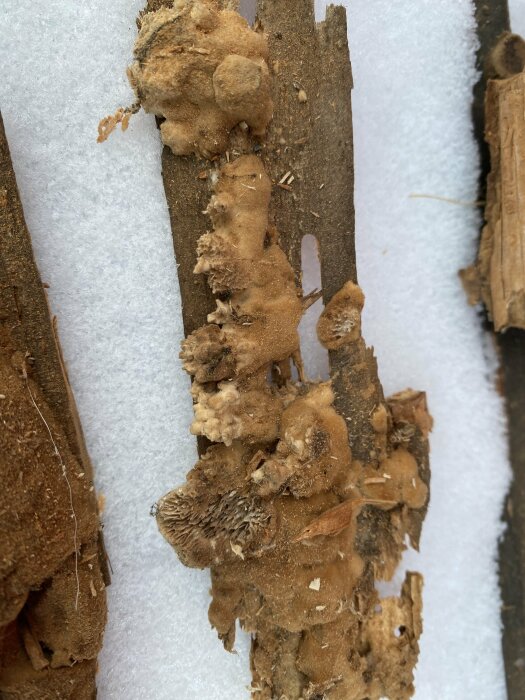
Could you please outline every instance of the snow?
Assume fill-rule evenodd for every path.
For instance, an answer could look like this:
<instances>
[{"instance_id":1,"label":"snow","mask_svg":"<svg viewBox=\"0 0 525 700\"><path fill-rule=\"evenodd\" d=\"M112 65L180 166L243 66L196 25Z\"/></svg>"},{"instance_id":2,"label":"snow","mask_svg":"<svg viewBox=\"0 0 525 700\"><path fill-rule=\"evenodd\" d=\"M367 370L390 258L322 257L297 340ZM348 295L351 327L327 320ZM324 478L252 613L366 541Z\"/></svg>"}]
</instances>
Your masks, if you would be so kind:
<instances>
[{"instance_id":1,"label":"snow","mask_svg":"<svg viewBox=\"0 0 525 700\"><path fill-rule=\"evenodd\" d=\"M525 0L508 0L512 31L525 37Z\"/></svg>"},{"instance_id":2,"label":"snow","mask_svg":"<svg viewBox=\"0 0 525 700\"><path fill-rule=\"evenodd\" d=\"M59 0L3 0L1 56L4 71L0 91L4 119L38 264L59 322L61 340L101 492L106 496L105 537L114 573L109 595L109 619L98 679L100 699L213 700L249 697L248 641L240 636L237 655L226 655L207 621L209 574L184 569L158 533L148 508L158 497L182 480L196 457L194 439L188 432L192 412L187 380L176 357L182 332L180 299L160 169L160 145L153 118L141 114L133 118L127 134L116 133L103 145L95 144L98 119L134 99L125 77L142 0L78 3ZM426 389L436 426L432 437L432 499L419 553L408 552L403 565L425 574L425 626L417 675L417 700L503 700L505 694L500 642L499 596L496 563L499 517L509 478L502 404L495 388L495 357L489 339L483 336L476 311L467 306L456 272L472 260L481 215L474 207L409 197L413 194L444 196L468 202L476 199L478 157L469 122L476 42L472 6L468 0L353 0L347 3L354 78L353 105L355 137L358 276L367 298L363 323L366 340L375 347L386 393L409 386ZM324 355L308 340L307 367L312 376L323 373ZM512 0L512 19L525 30L525 2ZM314 288L315 267L311 245L307 277Z\"/></svg>"}]
</instances>

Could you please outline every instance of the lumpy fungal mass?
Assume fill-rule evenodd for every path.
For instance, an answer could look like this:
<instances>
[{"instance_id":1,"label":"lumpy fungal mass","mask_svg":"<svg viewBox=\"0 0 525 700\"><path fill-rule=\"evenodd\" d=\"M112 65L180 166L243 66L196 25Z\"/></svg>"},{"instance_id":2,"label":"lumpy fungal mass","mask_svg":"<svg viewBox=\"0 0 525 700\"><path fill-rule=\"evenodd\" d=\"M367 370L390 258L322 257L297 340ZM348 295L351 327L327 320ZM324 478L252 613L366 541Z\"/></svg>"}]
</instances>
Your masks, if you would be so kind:
<instances>
[{"instance_id":1,"label":"lumpy fungal mass","mask_svg":"<svg viewBox=\"0 0 525 700\"><path fill-rule=\"evenodd\" d=\"M188 474L186 483L163 497L158 504L157 520L160 530L186 565L212 569L212 598L208 616L228 651L234 648L236 620L252 635L253 697L262 700L276 697L353 699L409 696L420 627L420 576L409 574L400 597L380 601L369 581L374 578L374 565L356 543L359 517L366 509L379 509L388 528L391 547L381 568L392 575L410 528L410 511L425 508L429 490L419 475L417 458L409 447L416 431L425 439L430 425L423 394L409 391L378 406L370 417L374 430L389 443L379 465L366 465L353 461L345 421L335 410L332 382L293 381L282 373L280 381L269 381L272 369L293 361L301 368L297 330L303 306L291 266L278 243L278 233L269 226L270 182L260 158L247 154L221 167L208 210L214 228L200 239L195 273L206 273L213 291L220 295L208 322L183 341L181 355L184 368L191 375L195 417L191 430L213 442ZM319 338L330 349L360 337L361 289L350 282L332 299L318 322Z\"/></svg>"},{"instance_id":2,"label":"lumpy fungal mass","mask_svg":"<svg viewBox=\"0 0 525 700\"><path fill-rule=\"evenodd\" d=\"M206 213L211 228L198 239L194 275L205 275L216 302L206 321L183 340L180 358L191 379L195 416L190 430L200 438L201 456L184 483L160 499L155 510L159 529L186 566L211 569L212 585L209 618L227 650L234 650L236 622L251 635L252 698L257 699L402 700L411 696L421 628L421 575L408 572L399 596L380 599L374 582L392 577L408 540L416 548L428 500L428 433L432 425L423 392L407 390L385 400L377 377L348 388L361 400L358 419L371 436L369 451L352 452L347 417L337 411L336 372L328 382L309 382L302 366L298 326L309 299L298 286L298 277L282 247L270 211L273 187L264 150L265 131L272 116L272 82L287 80L270 54L268 39L259 23L253 30L231 7L234 3L192 0L156 4L157 10L143 15L129 75L140 105L159 117L162 140L175 155L212 159L205 177L213 188ZM328 301L318 323L318 338L328 351L357 366L349 376L372 377L376 371L373 356L361 337L362 290L350 279ZM102 124L102 138L137 107L121 111ZM310 109L315 94L303 100L299 76L297 103Z\"/></svg>"},{"instance_id":3,"label":"lumpy fungal mass","mask_svg":"<svg viewBox=\"0 0 525 700\"><path fill-rule=\"evenodd\" d=\"M100 129L100 140L104 140L119 121L126 128L129 114L141 106L146 111L163 119L160 129L162 139L177 155L200 154L207 157L226 151L230 130L242 121L257 135L263 135L272 114L267 42L263 34L252 31L245 20L235 11L224 9L216 2L176 0L172 6L144 14L140 21L140 31L135 45L134 60L128 71L128 77L137 97L136 105L102 121Z\"/></svg>"}]
</instances>

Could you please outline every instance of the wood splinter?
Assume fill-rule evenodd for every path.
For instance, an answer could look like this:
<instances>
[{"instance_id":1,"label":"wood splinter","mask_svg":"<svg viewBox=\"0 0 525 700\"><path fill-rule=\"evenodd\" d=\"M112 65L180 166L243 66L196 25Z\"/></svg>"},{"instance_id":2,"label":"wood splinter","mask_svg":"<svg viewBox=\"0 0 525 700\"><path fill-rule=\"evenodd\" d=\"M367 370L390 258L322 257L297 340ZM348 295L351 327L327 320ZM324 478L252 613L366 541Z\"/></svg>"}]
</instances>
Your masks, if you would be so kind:
<instances>
[{"instance_id":1,"label":"wood splinter","mask_svg":"<svg viewBox=\"0 0 525 700\"><path fill-rule=\"evenodd\" d=\"M487 178L487 190L485 212L485 225L482 232L477 260L473 265L460 273L471 304L483 301L496 331L503 331L508 328L525 329L525 71L525 42L518 36L505 31L492 51L485 100L485 138L489 146L491 170Z\"/></svg>"}]
</instances>

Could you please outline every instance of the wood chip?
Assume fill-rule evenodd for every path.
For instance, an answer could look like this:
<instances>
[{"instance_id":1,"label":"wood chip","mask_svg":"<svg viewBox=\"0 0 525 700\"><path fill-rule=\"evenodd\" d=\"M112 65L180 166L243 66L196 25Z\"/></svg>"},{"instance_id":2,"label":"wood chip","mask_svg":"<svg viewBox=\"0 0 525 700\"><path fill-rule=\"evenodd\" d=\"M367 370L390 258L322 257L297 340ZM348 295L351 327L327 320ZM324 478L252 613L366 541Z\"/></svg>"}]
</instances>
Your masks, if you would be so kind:
<instances>
[{"instance_id":1,"label":"wood chip","mask_svg":"<svg viewBox=\"0 0 525 700\"><path fill-rule=\"evenodd\" d=\"M210 50L198 47L190 47L186 49L188 52L197 54L202 55L210 55Z\"/></svg>"},{"instance_id":2,"label":"wood chip","mask_svg":"<svg viewBox=\"0 0 525 700\"><path fill-rule=\"evenodd\" d=\"M295 538L295 542L323 535L326 536L337 534L350 525L352 521L357 515L362 507L366 505L372 505L384 509L388 509L397 506L396 501L391 501L379 499L364 499L360 498L345 501L327 511L317 518L299 533L299 535Z\"/></svg>"},{"instance_id":3,"label":"wood chip","mask_svg":"<svg viewBox=\"0 0 525 700\"><path fill-rule=\"evenodd\" d=\"M230 542L230 547L234 554L244 560L244 556L242 548L240 545Z\"/></svg>"},{"instance_id":4,"label":"wood chip","mask_svg":"<svg viewBox=\"0 0 525 700\"><path fill-rule=\"evenodd\" d=\"M105 508L105 499L106 501L104 494L100 492L98 495L97 500L98 511L100 515L104 512Z\"/></svg>"}]
</instances>

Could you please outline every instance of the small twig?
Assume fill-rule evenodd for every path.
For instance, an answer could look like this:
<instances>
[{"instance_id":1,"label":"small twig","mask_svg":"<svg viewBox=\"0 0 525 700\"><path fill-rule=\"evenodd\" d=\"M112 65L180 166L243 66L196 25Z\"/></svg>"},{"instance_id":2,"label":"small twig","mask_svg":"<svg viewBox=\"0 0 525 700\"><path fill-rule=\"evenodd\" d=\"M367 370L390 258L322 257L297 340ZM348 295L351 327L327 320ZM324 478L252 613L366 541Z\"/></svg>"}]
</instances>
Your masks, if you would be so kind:
<instances>
[{"instance_id":1,"label":"small twig","mask_svg":"<svg viewBox=\"0 0 525 700\"><path fill-rule=\"evenodd\" d=\"M482 207L485 205L485 201L480 200L478 201L470 201L462 200L436 195L418 193L409 194L409 198L414 199L431 199L444 202L458 205L462 206L473 207Z\"/></svg>"},{"instance_id":2,"label":"small twig","mask_svg":"<svg viewBox=\"0 0 525 700\"><path fill-rule=\"evenodd\" d=\"M315 289L302 298L303 311L305 311L322 297L322 290Z\"/></svg>"}]
</instances>

